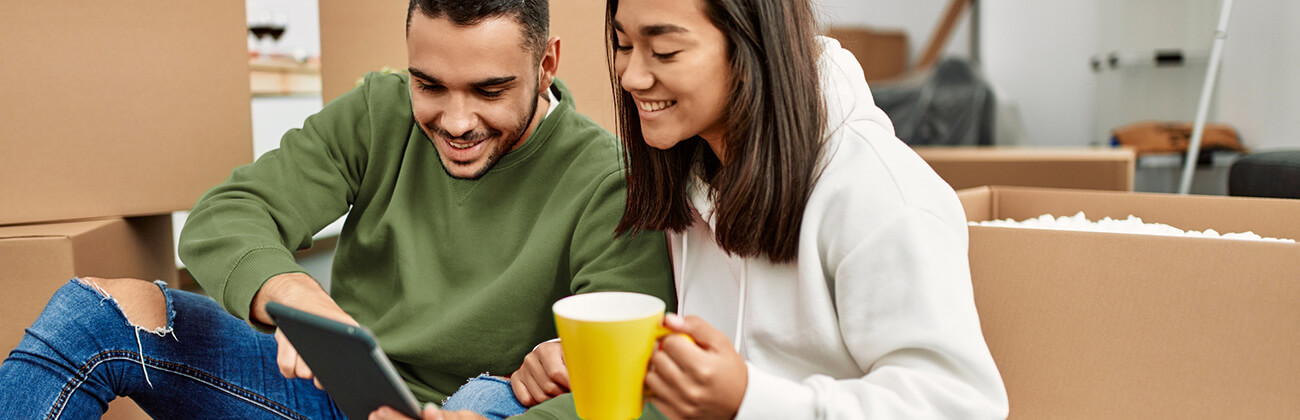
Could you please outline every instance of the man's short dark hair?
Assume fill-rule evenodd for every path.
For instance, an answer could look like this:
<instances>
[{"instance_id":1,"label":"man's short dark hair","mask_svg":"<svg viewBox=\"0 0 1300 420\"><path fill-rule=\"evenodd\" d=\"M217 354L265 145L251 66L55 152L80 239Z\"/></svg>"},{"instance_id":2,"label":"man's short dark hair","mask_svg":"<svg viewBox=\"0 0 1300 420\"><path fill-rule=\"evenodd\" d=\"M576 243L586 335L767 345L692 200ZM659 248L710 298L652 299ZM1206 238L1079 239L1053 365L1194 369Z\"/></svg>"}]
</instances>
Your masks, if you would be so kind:
<instances>
[{"instance_id":1,"label":"man's short dark hair","mask_svg":"<svg viewBox=\"0 0 1300 420\"><path fill-rule=\"evenodd\" d=\"M412 16L417 9L425 16L434 19L446 17L457 25L466 26L475 25L487 19L505 16L513 17L523 28L526 48L530 49L539 60L545 50L548 38L549 22L549 0L410 0L406 22L408 34Z\"/></svg>"}]
</instances>

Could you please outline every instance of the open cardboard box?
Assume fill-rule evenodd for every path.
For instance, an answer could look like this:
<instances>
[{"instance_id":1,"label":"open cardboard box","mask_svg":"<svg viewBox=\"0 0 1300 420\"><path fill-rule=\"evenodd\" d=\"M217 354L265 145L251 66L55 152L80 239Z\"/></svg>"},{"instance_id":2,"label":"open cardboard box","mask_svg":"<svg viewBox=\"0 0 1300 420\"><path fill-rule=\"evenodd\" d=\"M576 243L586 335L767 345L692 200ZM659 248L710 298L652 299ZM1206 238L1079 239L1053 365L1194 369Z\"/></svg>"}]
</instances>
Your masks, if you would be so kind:
<instances>
[{"instance_id":1,"label":"open cardboard box","mask_svg":"<svg viewBox=\"0 0 1300 420\"><path fill-rule=\"evenodd\" d=\"M969 227L972 280L984 333L1010 395L1011 418L1136 418L1300 418L1300 398L1294 397L1300 378L1300 244L998 227ZM1215 197L983 186L958 192L970 221L1012 218L1022 220L1048 213L1059 216L1084 211L1091 220L1135 216L1189 230L1214 229L1222 233L1252 231L1264 236L1300 239L1300 200Z\"/></svg>"},{"instance_id":2,"label":"open cardboard box","mask_svg":"<svg viewBox=\"0 0 1300 420\"><path fill-rule=\"evenodd\" d=\"M918 146L913 149L946 181L956 190L987 185L1018 186L1121 191L1133 191L1136 154L1129 148L1042 148L1020 147L956 147Z\"/></svg>"}]
</instances>

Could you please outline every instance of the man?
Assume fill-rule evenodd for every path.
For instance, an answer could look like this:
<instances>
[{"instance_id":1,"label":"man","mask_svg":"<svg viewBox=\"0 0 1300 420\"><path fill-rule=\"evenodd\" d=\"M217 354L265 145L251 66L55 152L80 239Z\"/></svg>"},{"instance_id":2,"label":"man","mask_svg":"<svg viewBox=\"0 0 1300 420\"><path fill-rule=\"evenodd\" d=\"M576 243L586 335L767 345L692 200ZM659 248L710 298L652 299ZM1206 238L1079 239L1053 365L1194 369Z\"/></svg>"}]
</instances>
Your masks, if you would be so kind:
<instances>
[{"instance_id":1,"label":"man","mask_svg":"<svg viewBox=\"0 0 1300 420\"><path fill-rule=\"evenodd\" d=\"M113 396L130 396L154 417L340 417L337 408L311 383L312 373L282 336L258 333L248 326L271 330L265 303L278 302L371 329L399 372L421 402L439 403L477 374L509 375L535 345L555 336L550 303L568 294L607 290L639 291L674 302L664 237L655 233L614 238L614 229L624 210L625 186L615 138L575 111L570 93L554 76L559 61L559 39L549 36L546 1L493 0L472 3L453 0L413 0L408 11L407 40L411 76L370 74L359 88L340 97L283 138L281 148L242 168L199 200L183 230L179 252L196 279L220 306L207 299L130 279L79 279L62 288L0 371L0 418L43 416L78 418L98 415ZM291 251L310 246L312 234L346 212L348 216L336 252L331 292L327 293L295 263Z\"/></svg>"}]
</instances>

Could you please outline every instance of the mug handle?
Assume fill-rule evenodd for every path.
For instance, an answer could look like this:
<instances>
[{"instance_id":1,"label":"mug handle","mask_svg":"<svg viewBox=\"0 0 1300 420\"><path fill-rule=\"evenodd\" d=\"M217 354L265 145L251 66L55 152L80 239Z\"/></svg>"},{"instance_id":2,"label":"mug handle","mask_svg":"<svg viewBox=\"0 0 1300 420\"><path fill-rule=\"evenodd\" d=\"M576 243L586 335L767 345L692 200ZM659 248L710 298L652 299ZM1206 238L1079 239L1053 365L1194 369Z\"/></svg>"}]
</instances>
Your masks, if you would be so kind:
<instances>
[{"instance_id":1,"label":"mug handle","mask_svg":"<svg viewBox=\"0 0 1300 420\"><path fill-rule=\"evenodd\" d=\"M683 337L694 343L696 342L689 334L683 333L678 333L671 330L665 327L661 324L656 324L654 333L656 341L660 340L669 335L675 334Z\"/></svg>"}]
</instances>

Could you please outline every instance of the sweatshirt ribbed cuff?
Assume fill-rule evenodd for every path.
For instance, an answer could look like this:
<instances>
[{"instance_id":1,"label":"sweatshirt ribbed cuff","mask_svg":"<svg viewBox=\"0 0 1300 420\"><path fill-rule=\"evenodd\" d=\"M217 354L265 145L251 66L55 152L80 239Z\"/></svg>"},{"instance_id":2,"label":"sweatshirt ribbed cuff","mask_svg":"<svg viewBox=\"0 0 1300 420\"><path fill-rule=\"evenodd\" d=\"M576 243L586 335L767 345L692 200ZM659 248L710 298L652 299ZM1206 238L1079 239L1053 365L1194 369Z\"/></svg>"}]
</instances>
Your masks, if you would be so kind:
<instances>
[{"instance_id":1,"label":"sweatshirt ribbed cuff","mask_svg":"<svg viewBox=\"0 0 1300 420\"><path fill-rule=\"evenodd\" d=\"M793 419L812 418L815 413L813 392L802 384L764 372L747 363L748 383L741 404L735 417L736 420L755 419Z\"/></svg>"},{"instance_id":2,"label":"sweatshirt ribbed cuff","mask_svg":"<svg viewBox=\"0 0 1300 420\"><path fill-rule=\"evenodd\" d=\"M221 299L226 309L239 318L248 320L256 327L267 328L251 320L250 315L251 305L254 297L266 281L279 274L292 273L306 273L304 269L296 263L292 253L282 248L260 248L249 251L241 257L229 274Z\"/></svg>"}]
</instances>

